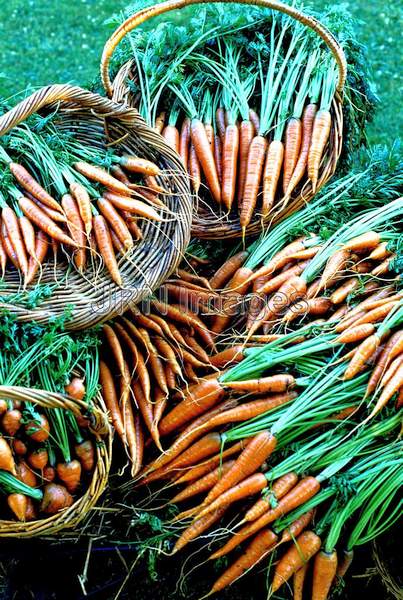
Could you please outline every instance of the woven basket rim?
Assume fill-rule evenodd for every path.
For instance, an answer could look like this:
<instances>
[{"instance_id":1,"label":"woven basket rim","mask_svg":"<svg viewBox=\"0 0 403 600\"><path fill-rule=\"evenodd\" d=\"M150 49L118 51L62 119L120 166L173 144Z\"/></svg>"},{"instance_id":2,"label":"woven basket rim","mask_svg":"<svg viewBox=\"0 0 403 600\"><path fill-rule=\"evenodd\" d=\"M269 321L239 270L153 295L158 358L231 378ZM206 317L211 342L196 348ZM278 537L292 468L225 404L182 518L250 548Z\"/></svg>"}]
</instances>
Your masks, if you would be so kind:
<instances>
[{"instance_id":1,"label":"woven basket rim","mask_svg":"<svg viewBox=\"0 0 403 600\"><path fill-rule=\"evenodd\" d=\"M144 239L136 244L129 260L125 257L121 258L119 264L124 283L123 289L116 286L104 270L99 276L92 272L97 286L83 278L76 270L68 269L63 262L56 272L60 282L49 299L44 299L38 307L30 309L7 300L7 296L12 296L22 290L18 274L9 272L3 280L7 285L0 291L0 307L8 309L20 319L46 322L52 317L65 315L66 306L71 304L75 306L71 320L66 320L66 329L81 329L110 318L124 311L129 304L140 301L158 287L177 265L190 238L190 229L192 213L192 202L188 178L179 159L161 136L146 125L136 109L120 105L106 98L78 87L67 84L58 84L41 88L0 117L0 136L32 114L42 109L53 110L57 109L65 127L84 120L89 128L96 126L97 140L107 138L118 139L121 147L148 158L155 159L163 170L161 177L165 185L171 193L166 197L166 205L176 214L172 222L167 219L160 225L144 220ZM46 269L42 282L53 284L53 268Z\"/></svg>"},{"instance_id":2,"label":"woven basket rim","mask_svg":"<svg viewBox=\"0 0 403 600\"><path fill-rule=\"evenodd\" d=\"M75 527L88 513L94 506L107 485L112 456L112 445L113 433L110 426L105 405L100 393L90 408L92 415L90 430L95 442L95 447L97 460L92 477L84 494L80 497L68 508L50 517L24 522L5 520L0 520L0 537L28 538L38 536L51 536L63 529ZM65 408L72 411L75 416L81 415L84 409L88 410L87 402L75 400L65 395L27 387L0 385L0 398L27 401L45 408Z\"/></svg>"}]
</instances>

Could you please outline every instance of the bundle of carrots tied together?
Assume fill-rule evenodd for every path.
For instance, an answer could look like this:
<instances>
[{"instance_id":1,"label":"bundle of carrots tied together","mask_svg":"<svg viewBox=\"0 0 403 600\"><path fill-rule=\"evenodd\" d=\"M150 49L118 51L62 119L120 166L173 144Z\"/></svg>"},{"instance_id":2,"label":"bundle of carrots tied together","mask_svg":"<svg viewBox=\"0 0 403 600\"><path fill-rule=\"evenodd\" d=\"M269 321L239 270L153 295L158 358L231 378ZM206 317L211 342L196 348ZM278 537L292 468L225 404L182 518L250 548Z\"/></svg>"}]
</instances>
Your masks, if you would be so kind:
<instances>
[{"instance_id":1,"label":"bundle of carrots tied together","mask_svg":"<svg viewBox=\"0 0 403 600\"><path fill-rule=\"evenodd\" d=\"M51 331L31 323L17 325L10 316L2 315L0 325L0 341L3 349L0 364L0 384L12 390L16 386L62 393L71 398L88 403L89 413L78 418L67 408L45 408L39 403L7 397L3 392L0 402L0 490L5 496L6 502L2 503L2 520L8 520L12 517L20 521L29 521L46 518L72 506L75 501L83 495L92 481L96 460L95 439L89 428L91 403L98 390L98 375L97 338L92 334L84 334L75 338L63 332L60 326L54 326Z\"/></svg>"},{"instance_id":2,"label":"bundle of carrots tied together","mask_svg":"<svg viewBox=\"0 0 403 600\"><path fill-rule=\"evenodd\" d=\"M185 509L166 525L166 533L177 537L173 549L174 554L206 534L210 542L219 545L208 558L215 559L233 552L238 555L209 591L219 592L265 558L276 559L270 593L294 577L294 598L301 598L303 586L311 585L313 600L325 599L349 567L354 547L375 537L399 518L398 490L401 483L401 442L396 441L401 426L403 395L403 295L400 289L402 200L389 195L387 179L382 194L374 183L363 203L363 179L367 171L338 180L308 206L266 232L245 251L235 252L212 275L210 261L188 253L187 263L161 287L159 300L153 296L148 307L135 307L127 315L105 326L104 396L118 432L130 451L138 485L158 485L151 498L176 488L168 504L185 504ZM153 447L161 452L143 467L142 460ZM113 349L114 368L106 367L106 353ZM131 428L124 405L134 417L136 427ZM333 212L340 208L340 219L333 220Z\"/></svg>"},{"instance_id":3,"label":"bundle of carrots tied together","mask_svg":"<svg viewBox=\"0 0 403 600\"><path fill-rule=\"evenodd\" d=\"M168 22L159 24L145 36L143 31L131 32L127 55L135 72L129 88L133 103L150 125L156 128L181 157L190 176L195 194L199 197L196 206L210 225L212 216L221 223L237 223L237 230L244 235L250 224L270 223L300 207L304 198L309 199L331 174L323 176L327 163L333 161L331 131L339 117L332 110L338 78L336 61L319 36L289 17L273 11L232 6L230 12L212 5L187 24L187 29ZM331 29L348 43L340 13L327 15ZM354 93L356 80L346 94ZM126 29L130 31L130 17Z\"/></svg>"},{"instance_id":4,"label":"bundle of carrots tied together","mask_svg":"<svg viewBox=\"0 0 403 600\"><path fill-rule=\"evenodd\" d=\"M156 164L146 159L109 151L102 153L98 148L85 147L71 135L57 131L51 121L44 119L46 124L41 125L41 118L37 117L37 123L30 126L26 124L15 127L0 146L0 163L7 168L0 187L1 228L0 233L0 271L3 279L8 269L17 271L25 287L40 278L44 262L52 257L56 264L61 253L85 277L94 279L104 264L113 281L121 287L122 279L119 269L119 261L128 260L136 242L142 239L141 221L146 219L158 224L168 211L162 198L168 193L156 180L161 171Z\"/></svg>"}]
</instances>

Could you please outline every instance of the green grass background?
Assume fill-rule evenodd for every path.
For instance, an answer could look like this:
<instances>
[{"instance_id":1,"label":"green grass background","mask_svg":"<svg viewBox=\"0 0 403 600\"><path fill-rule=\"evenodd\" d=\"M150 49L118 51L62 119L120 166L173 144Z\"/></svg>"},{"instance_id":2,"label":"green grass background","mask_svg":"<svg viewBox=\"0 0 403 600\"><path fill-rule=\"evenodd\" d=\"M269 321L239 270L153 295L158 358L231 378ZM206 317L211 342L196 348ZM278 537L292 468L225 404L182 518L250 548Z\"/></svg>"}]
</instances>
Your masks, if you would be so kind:
<instances>
[{"instance_id":1,"label":"green grass background","mask_svg":"<svg viewBox=\"0 0 403 600\"><path fill-rule=\"evenodd\" d=\"M113 30L113 25L104 23L107 19L127 6L128 2L119 0L0 0L0 96L9 97L30 86L39 86L52 83L70 82L83 85L92 80L97 73L102 48L108 36ZM375 85L375 90L381 101L376 117L368 132L370 142L391 144L402 132L401 103L402 81L402 15L401 4L382 0L358 0L345 3L357 20L357 37L365 46ZM315 7L327 4L329 0L316 0Z\"/></svg>"}]
</instances>

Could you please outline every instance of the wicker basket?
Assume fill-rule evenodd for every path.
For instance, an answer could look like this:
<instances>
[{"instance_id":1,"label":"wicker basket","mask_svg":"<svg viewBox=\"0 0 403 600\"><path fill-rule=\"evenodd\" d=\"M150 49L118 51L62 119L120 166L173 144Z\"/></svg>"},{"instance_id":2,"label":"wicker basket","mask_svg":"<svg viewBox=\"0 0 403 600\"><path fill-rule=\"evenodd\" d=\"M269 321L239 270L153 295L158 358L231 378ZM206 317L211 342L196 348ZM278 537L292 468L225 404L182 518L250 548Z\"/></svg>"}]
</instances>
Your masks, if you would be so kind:
<instances>
[{"instance_id":1,"label":"wicker basket","mask_svg":"<svg viewBox=\"0 0 403 600\"><path fill-rule=\"evenodd\" d=\"M142 228L143 240L137 243L130 256L130 261L123 257L119 264L123 282L123 288L114 285L105 269L100 273L88 269L85 273L85 278L62 262L55 271L53 263L44 266L41 282L55 286L51 296L34 308L16 304L14 298L7 302L7 298L20 292L21 283L17 272L7 272L0 289L0 307L5 308L22 320L29 321L33 320L43 323L52 318L63 315L67 307L71 307L72 318L66 322L66 329L83 329L121 313L132 303L140 301L158 287L177 265L189 241L192 207L188 178L178 158L165 142L162 137L148 127L135 109L117 105L113 101L71 85L54 85L40 89L0 118L0 137L38 110L58 111L57 127L71 132L86 145L90 139L92 145L104 148L112 142L120 151L150 159L157 163L163 171L158 181L171 192L166 198L166 206L177 216L156 225L146 219Z\"/></svg>"},{"instance_id":2,"label":"wicker basket","mask_svg":"<svg viewBox=\"0 0 403 600\"><path fill-rule=\"evenodd\" d=\"M91 411L90 426L90 431L95 442L96 454L96 465L88 488L81 498L74 502L70 507L59 513L43 519L28 522L24 522L0 520L0 537L14 537L23 538L52 535L63 529L75 527L95 505L107 484L111 461L112 441L112 434L103 402L100 397ZM76 416L82 415L87 407L87 403L74 400L63 395L35 389L13 386L0 386L0 399L17 400L29 402L47 409L61 408L70 410Z\"/></svg>"},{"instance_id":3,"label":"wicker basket","mask_svg":"<svg viewBox=\"0 0 403 600\"><path fill-rule=\"evenodd\" d=\"M220 2L254 5L279 11L288 15L316 32L326 44L334 56L338 66L339 75L337 89L331 108L332 118L332 125L330 137L322 159L317 187L318 191L331 177L335 171L342 146L343 120L342 101L347 69L344 53L333 35L316 19L301 12L295 8L273 0L216 0ZM129 61L120 68L113 82L110 80L109 67L113 52L125 35L155 16L196 4L206 4L209 0L169 0L160 4L141 10L130 17L116 30L105 44L101 61L101 78L107 94L117 102L130 106L136 106L136 98L131 91L128 81L137 81L136 69L134 61ZM203 207L203 203L196 202L197 208L193 217L192 234L197 237L208 239L219 239L231 237L239 237L242 233L238 218L231 216L218 218L214 212ZM267 217L264 222L273 224L299 209L305 203L310 201L314 195L310 182L306 178L292 196L285 211ZM262 223L260 218L250 223L246 231L247 234L256 234L261 231Z\"/></svg>"}]
</instances>

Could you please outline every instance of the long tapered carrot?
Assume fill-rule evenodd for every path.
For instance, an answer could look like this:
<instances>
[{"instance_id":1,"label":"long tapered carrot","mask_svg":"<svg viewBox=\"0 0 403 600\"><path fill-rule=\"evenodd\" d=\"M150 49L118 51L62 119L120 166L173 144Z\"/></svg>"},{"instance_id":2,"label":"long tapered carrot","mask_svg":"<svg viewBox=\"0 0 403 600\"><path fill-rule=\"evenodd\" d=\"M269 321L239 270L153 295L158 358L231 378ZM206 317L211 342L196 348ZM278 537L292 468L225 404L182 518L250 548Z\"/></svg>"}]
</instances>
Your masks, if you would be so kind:
<instances>
[{"instance_id":1,"label":"long tapered carrot","mask_svg":"<svg viewBox=\"0 0 403 600\"><path fill-rule=\"evenodd\" d=\"M53 210L61 213L62 211L61 207L57 201L44 189L22 165L13 162L9 164L10 170L23 189L27 191L45 205Z\"/></svg>"},{"instance_id":2,"label":"long tapered carrot","mask_svg":"<svg viewBox=\"0 0 403 600\"><path fill-rule=\"evenodd\" d=\"M286 197L289 197L301 180L305 172L308 160L309 149L310 149L313 126L314 121L317 110L317 104L311 103L305 107L302 118L302 138L300 147L300 151L296 165L287 186L285 193Z\"/></svg>"},{"instance_id":3,"label":"long tapered carrot","mask_svg":"<svg viewBox=\"0 0 403 600\"><path fill-rule=\"evenodd\" d=\"M165 111L161 111L157 117L155 121L155 130L159 133L161 133L165 123L166 113Z\"/></svg>"},{"instance_id":4,"label":"long tapered carrot","mask_svg":"<svg viewBox=\"0 0 403 600\"><path fill-rule=\"evenodd\" d=\"M302 123L299 118L291 117L287 124L285 132L284 151L283 187L283 193L286 194L290 181L296 167L300 153L302 138Z\"/></svg>"},{"instance_id":5,"label":"long tapered carrot","mask_svg":"<svg viewBox=\"0 0 403 600\"><path fill-rule=\"evenodd\" d=\"M228 489L212 502L198 513L198 518L199 518L211 512L224 506L228 506L232 503L247 497L252 496L263 490L267 484L266 476L262 473L254 473L235 485ZM228 474L227 472L223 477Z\"/></svg>"},{"instance_id":6,"label":"long tapered carrot","mask_svg":"<svg viewBox=\"0 0 403 600\"><path fill-rule=\"evenodd\" d=\"M221 139L219 135L214 135L214 148L213 152L218 176L220 184L222 185L223 171L223 147Z\"/></svg>"},{"instance_id":7,"label":"long tapered carrot","mask_svg":"<svg viewBox=\"0 0 403 600\"><path fill-rule=\"evenodd\" d=\"M178 130L176 126L167 124L162 131L162 135L169 146L173 149L178 153L180 148L180 135Z\"/></svg>"},{"instance_id":8,"label":"long tapered carrot","mask_svg":"<svg viewBox=\"0 0 403 600\"><path fill-rule=\"evenodd\" d=\"M223 107L218 107L216 110L216 114L215 114L217 129L219 135L223 143L224 140L226 126L225 121L225 111Z\"/></svg>"},{"instance_id":9,"label":"long tapered carrot","mask_svg":"<svg viewBox=\"0 0 403 600\"><path fill-rule=\"evenodd\" d=\"M209 282L212 289L217 289L221 288L228 283L235 273L243 264L248 256L248 252L244 251L241 251L231 257L226 261L223 264L214 274L210 279Z\"/></svg>"},{"instance_id":10,"label":"long tapered carrot","mask_svg":"<svg viewBox=\"0 0 403 600\"><path fill-rule=\"evenodd\" d=\"M354 554L353 550L343 550L342 558L338 560L338 564L336 573L337 577L342 578L344 577L352 563L353 562Z\"/></svg>"},{"instance_id":11,"label":"long tapered carrot","mask_svg":"<svg viewBox=\"0 0 403 600\"><path fill-rule=\"evenodd\" d=\"M317 291L318 292L322 289L326 288L335 275L343 270L347 262L350 257L350 251L342 249L335 252L328 260L321 276L319 284Z\"/></svg>"},{"instance_id":12,"label":"long tapered carrot","mask_svg":"<svg viewBox=\"0 0 403 600\"><path fill-rule=\"evenodd\" d=\"M237 196L238 204L240 205L244 192L245 183L247 168L247 164L250 144L254 136L254 126L250 120L244 120L240 123L239 138L239 155L238 178L238 191Z\"/></svg>"},{"instance_id":13,"label":"long tapered carrot","mask_svg":"<svg viewBox=\"0 0 403 600\"><path fill-rule=\"evenodd\" d=\"M216 368L222 369L242 361L244 357L244 347L241 345L234 345L236 346L229 347L216 354L209 357L209 361L212 366Z\"/></svg>"},{"instance_id":14,"label":"long tapered carrot","mask_svg":"<svg viewBox=\"0 0 403 600\"><path fill-rule=\"evenodd\" d=\"M343 249L351 251L362 251L376 248L379 244L381 240L381 237L379 233L374 231L370 231L358 236L343 244Z\"/></svg>"},{"instance_id":15,"label":"long tapered carrot","mask_svg":"<svg viewBox=\"0 0 403 600\"><path fill-rule=\"evenodd\" d=\"M36 245L35 230L30 220L22 214L18 220L21 232L26 250L29 256L35 259L36 258L35 245Z\"/></svg>"},{"instance_id":16,"label":"long tapered carrot","mask_svg":"<svg viewBox=\"0 0 403 600\"><path fill-rule=\"evenodd\" d=\"M313 519L315 514L315 509L305 512L299 517L292 522L287 528L283 530L280 541L281 544L283 544L293 540L301 534L307 527Z\"/></svg>"},{"instance_id":17,"label":"long tapered carrot","mask_svg":"<svg viewBox=\"0 0 403 600\"><path fill-rule=\"evenodd\" d=\"M231 322L233 316L233 312L242 301L244 295L247 291L250 284L250 277L252 270L247 267L240 267L235 273L226 287L226 291L228 295L224 302L222 309L223 314L217 315L212 324L211 329L215 334L218 334L225 330Z\"/></svg>"},{"instance_id":18,"label":"long tapered carrot","mask_svg":"<svg viewBox=\"0 0 403 600\"><path fill-rule=\"evenodd\" d=\"M49 248L50 243L48 238L43 231L39 230L36 237L35 248L35 258L30 257L28 271L26 279L26 284L31 283L44 260Z\"/></svg>"},{"instance_id":19,"label":"long tapered carrot","mask_svg":"<svg viewBox=\"0 0 403 600\"><path fill-rule=\"evenodd\" d=\"M243 527L232 536L224 546L214 553L214 558L224 556L238 546L238 544L280 517L301 505L315 495L320 490L320 483L313 477L307 477L302 479L280 500L275 508L269 510L256 520L249 523Z\"/></svg>"},{"instance_id":20,"label":"long tapered carrot","mask_svg":"<svg viewBox=\"0 0 403 600\"><path fill-rule=\"evenodd\" d=\"M402 388L403 384L403 363L401 360L399 365L395 373L388 382L383 389L381 394L367 419L371 419L385 406L395 393L396 393Z\"/></svg>"},{"instance_id":21,"label":"long tapered carrot","mask_svg":"<svg viewBox=\"0 0 403 600\"><path fill-rule=\"evenodd\" d=\"M190 177L195 194L198 194L200 188L201 182L201 176L200 163L196 151L196 150L194 145L192 141L190 145L189 156L189 166L188 168Z\"/></svg>"},{"instance_id":22,"label":"long tapered carrot","mask_svg":"<svg viewBox=\"0 0 403 600\"><path fill-rule=\"evenodd\" d=\"M385 318L393 308L397 306L398 301L392 301L381 305L367 312L353 323L356 325L367 323L372 323L384 320Z\"/></svg>"},{"instance_id":23,"label":"long tapered carrot","mask_svg":"<svg viewBox=\"0 0 403 600\"><path fill-rule=\"evenodd\" d=\"M71 237L77 245L77 249L74 254L74 261L78 270L83 271L86 265L86 258L84 222L81 218L78 206L74 198L69 194L63 195L61 203L67 219L67 226Z\"/></svg>"},{"instance_id":24,"label":"long tapered carrot","mask_svg":"<svg viewBox=\"0 0 403 600\"><path fill-rule=\"evenodd\" d=\"M276 565L271 589L273 593L279 589L288 579L317 553L321 544L320 538L313 531L306 531L301 534L290 548L283 556Z\"/></svg>"},{"instance_id":25,"label":"long tapered carrot","mask_svg":"<svg viewBox=\"0 0 403 600\"><path fill-rule=\"evenodd\" d=\"M245 392L263 393L280 392L285 392L295 386L295 378L290 374L276 374L276 375L250 380L243 381L225 382L224 386L236 391L244 393Z\"/></svg>"},{"instance_id":26,"label":"long tapered carrot","mask_svg":"<svg viewBox=\"0 0 403 600\"><path fill-rule=\"evenodd\" d=\"M141 384L137 381L132 383L132 387L136 401L143 419L145 425L158 449L162 451L161 443L160 442L158 429L155 426L154 418L153 407L152 403L147 399L143 391Z\"/></svg>"},{"instance_id":27,"label":"long tapered carrot","mask_svg":"<svg viewBox=\"0 0 403 600\"><path fill-rule=\"evenodd\" d=\"M70 185L70 192L76 201L78 205L79 211L84 224L86 235L89 236L92 230L92 218L91 201L88 193L84 186L77 182L72 182Z\"/></svg>"},{"instance_id":28,"label":"long tapered carrot","mask_svg":"<svg viewBox=\"0 0 403 600\"><path fill-rule=\"evenodd\" d=\"M246 513L242 521L242 523L256 520L263 514L269 510L273 499L278 502L283 496L295 486L298 480L298 475L294 472L290 472L281 477L274 482L268 494L264 497L258 500Z\"/></svg>"},{"instance_id":29,"label":"long tapered carrot","mask_svg":"<svg viewBox=\"0 0 403 600\"><path fill-rule=\"evenodd\" d=\"M273 206L280 176L283 164L284 152L284 146L281 140L273 140L269 145L267 151L263 174L263 187L262 212L262 218L266 217L269 213Z\"/></svg>"},{"instance_id":30,"label":"long tapered carrot","mask_svg":"<svg viewBox=\"0 0 403 600\"><path fill-rule=\"evenodd\" d=\"M15 252L14 248L8 235L7 229L3 220L1 223L1 231L2 247L3 247L7 257L18 271L20 268L18 261L18 258Z\"/></svg>"},{"instance_id":31,"label":"long tapered carrot","mask_svg":"<svg viewBox=\"0 0 403 600\"><path fill-rule=\"evenodd\" d=\"M275 545L277 540L277 535L268 529L258 533L239 558L231 565L226 570L216 581L211 588L210 594L218 592L224 589L261 561Z\"/></svg>"},{"instance_id":32,"label":"long tapered carrot","mask_svg":"<svg viewBox=\"0 0 403 600\"><path fill-rule=\"evenodd\" d=\"M131 155L126 155L119 158L119 164L125 168L128 171L145 175L149 175L156 176L160 174L160 168L153 162L147 159Z\"/></svg>"},{"instance_id":33,"label":"long tapered carrot","mask_svg":"<svg viewBox=\"0 0 403 600\"><path fill-rule=\"evenodd\" d=\"M3 246L3 243L1 233L0 235L0 261L1 277L4 277L7 261L7 255L5 250Z\"/></svg>"},{"instance_id":34,"label":"long tapered carrot","mask_svg":"<svg viewBox=\"0 0 403 600\"><path fill-rule=\"evenodd\" d=\"M263 169L267 146L267 139L261 136L255 136L251 141L249 149L244 190L240 211L240 223L244 235L247 227L251 221L256 205L259 187L261 182Z\"/></svg>"},{"instance_id":35,"label":"long tapered carrot","mask_svg":"<svg viewBox=\"0 0 403 600\"><path fill-rule=\"evenodd\" d=\"M373 369L368 382L365 396L368 396L376 389L377 385L381 378L387 366L389 357L391 351L395 346L398 343L403 339L403 332L399 331L391 335L389 339L385 345Z\"/></svg>"},{"instance_id":36,"label":"long tapered carrot","mask_svg":"<svg viewBox=\"0 0 403 600\"><path fill-rule=\"evenodd\" d=\"M95 215L93 218L93 227L98 248L107 269L112 279L120 288L123 284L122 279L116 259L110 234L106 221L102 215Z\"/></svg>"},{"instance_id":37,"label":"long tapered carrot","mask_svg":"<svg viewBox=\"0 0 403 600\"><path fill-rule=\"evenodd\" d=\"M141 467L141 459L138 453L142 451L139 447L139 441L132 404L129 401L124 404L123 411L123 418L125 430L125 438L127 442L128 451L132 465L131 468L131 473L132 477L135 477Z\"/></svg>"},{"instance_id":38,"label":"long tapered carrot","mask_svg":"<svg viewBox=\"0 0 403 600\"><path fill-rule=\"evenodd\" d=\"M220 511L217 511L206 516L193 522L181 535L175 544L171 554L174 554L186 546L191 541L199 536L207 529L213 524L221 518L225 511L225 508Z\"/></svg>"},{"instance_id":39,"label":"long tapered carrot","mask_svg":"<svg viewBox=\"0 0 403 600\"><path fill-rule=\"evenodd\" d=\"M279 289L283 283L293 276L301 274L309 263L309 261L302 261L280 273L276 276L266 281L259 287L255 290L259 294L269 294Z\"/></svg>"},{"instance_id":40,"label":"long tapered carrot","mask_svg":"<svg viewBox=\"0 0 403 600\"><path fill-rule=\"evenodd\" d=\"M108 200L104 198L99 198L97 202L98 208L105 219L108 222L109 226L115 233L123 245L126 251L130 250L133 246L133 239L127 225L112 203Z\"/></svg>"},{"instance_id":41,"label":"long tapered carrot","mask_svg":"<svg viewBox=\"0 0 403 600\"><path fill-rule=\"evenodd\" d=\"M338 558L337 560L337 551L327 552L322 550L316 554L313 566L312 600L327 600L332 583L336 575Z\"/></svg>"},{"instance_id":42,"label":"long tapered carrot","mask_svg":"<svg viewBox=\"0 0 403 600\"><path fill-rule=\"evenodd\" d=\"M188 499L211 489L217 482L234 464L234 460L227 460L205 475L187 485L184 489L176 494L170 501L170 503L177 503Z\"/></svg>"},{"instance_id":43,"label":"long tapered carrot","mask_svg":"<svg viewBox=\"0 0 403 600\"><path fill-rule=\"evenodd\" d=\"M230 125L226 127L223 146L222 157L222 182L221 187L222 201L228 210L231 209L235 195L236 187L238 163L239 141L239 132L237 124Z\"/></svg>"},{"instance_id":44,"label":"long tapered carrot","mask_svg":"<svg viewBox=\"0 0 403 600\"><path fill-rule=\"evenodd\" d=\"M274 450L277 442L276 438L268 431L264 431L255 436L251 442L246 447L237 459L232 469L224 475L209 493L202 504L203 507L208 505L214 500L231 487L257 470Z\"/></svg>"},{"instance_id":45,"label":"long tapered carrot","mask_svg":"<svg viewBox=\"0 0 403 600\"><path fill-rule=\"evenodd\" d=\"M92 165L83 161L80 161L73 164L74 168L88 179L101 184L117 193L121 193L129 196L131 192L127 186L116 178L109 174L106 170L94 165Z\"/></svg>"},{"instance_id":46,"label":"long tapered carrot","mask_svg":"<svg viewBox=\"0 0 403 600\"><path fill-rule=\"evenodd\" d=\"M181 128L180 134L179 149L179 153L186 170L188 167L189 158L190 138L190 120L187 116L183 121Z\"/></svg>"},{"instance_id":47,"label":"long tapered carrot","mask_svg":"<svg viewBox=\"0 0 403 600\"><path fill-rule=\"evenodd\" d=\"M42 230L52 238L66 245L77 247L77 244L58 227L35 203L29 199L24 197L20 197L18 202L21 209L25 216L39 228Z\"/></svg>"},{"instance_id":48,"label":"long tapered carrot","mask_svg":"<svg viewBox=\"0 0 403 600\"><path fill-rule=\"evenodd\" d=\"M11 244L17 257L19 267L25 277L28 271L28 263L27 252L17 217L13 209L6 205L2 208L2 219L7 231L8 236Z\"/></svg>"},{"instance_id":49,"label":"long tapered carrot","mask_svg":"<svg viewBox=\"0 0 403 600\"><path fill-rule=\"evenodd\" d=\"M300 237L289 244L275 254L269 262L258 269L254 272L250 279L252 281L260 277L270 275L283 267L289 262L289 256L306 248L307 237Z\"/></svg>"},{"instance_id":50,"label":"long tapered carrot","mask_svg":"<svg viewBox=\"0 0 403 600\"><path fill-rule=\"evenodd\" d=\"M181 306L177 306L173 304L169 304L155 300L152 301L152 306L156 308L161 314L166 315L175 322L178 322L195 329L206 344L208 348L214 349L215 347L214 340L210 332L200 318L193 312Z\"/></svg>"},{"instance_id":51,"label":"long tapered carrot","mask_svg":"<svg viewBox=\"0 0 403 600\"><path fill-rule=\"evenodd\" d=\"M349 328L344 331L336 338L335 343L350 343L360 341L368 337L374 333L375 329L374 325L370 323L367 323Z\"/></svg>"},{"instance_id":52,"label":"long tapered carrot","mask_svg":"<svg viewBox=\"0 0 403 600\"><path fill-rule=\"evenodd\" d=\"M191 138L196 154L212 195L214 199L217 203L221 203L221 189L213 153L203 123L197 119L192 119L190 128L191 132Z\"/></svg>"},{"instance_id":53,"label":"long tapered carrot","mask_svg":"<svg viewBox=\"0 0 403 600\"><path fill-rule=\"evenodd\" d=\"M111 202L115 207L140 216L159 222L163 220L162 216L152 207L146 204L145 202L124 196L111 192L104 192L103 197Z\"/></svg>"},{"instance_id":54,"label":"long tapered carrot","mask_svg":"<svg viewBox=\"0 0 403 600\"><path fill-rule=\"evenodd\" d=\"M102 394L107 408L110 414L113 426L121 439L126 443L125 431L124 428L122 415L120 410L116 391L111 371L104 361L101 360L99 364L100 372L100 382L102 390Z\"/></svg>"},{"instance_id":55,"label":"long tapered carrot","mask_svg":"<svg viewBox=\"0 0 403 600\"><path fill-rule=\"evenodd\" d=\"M331 127L331 113L327 110L320 110L316 113L313 127L311 141L308 157L308 176L312 184L313 193L316 191L320 165L324 150L329 138Z\"/></svg>"},{"instance_id":56,"label":"long tapered carrot","mask_svg":"<svg viewBox=\"0 0 403 600\"><path fill-rule=\"evenodd\" d=\"M281 322L289 323L301 316L311 315L318 316L324 315L328 312L332 305L330 299L326 297L318 297L310 299L303 299L290 307L284 315Z\"/></svg>"},{"instance_id":57,"label":"long tapered carrot","mask_svg":"<svg viewBox=\"0 0 403 600\"><path fill-rule=\"evenodd\" d=\"M375 333L363 340L358 347L355 352L343 376L344 381L351 379L364 368L367 362L373 355L379 346L381 341L378 335Z\"/></svg>"},{"instance_id":58,"label":"long tapered carrot","mask_svg":"<svg viewBox=\"0 0 403 600\"><path fill-rule=\"evenodd\" d=\"M304 585L306 578L307 573L309 566L309 562L306 562L303 566L294 573L293 578L293 600L303 600L303 595Z\"/></svg>"}]
</instances>

